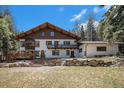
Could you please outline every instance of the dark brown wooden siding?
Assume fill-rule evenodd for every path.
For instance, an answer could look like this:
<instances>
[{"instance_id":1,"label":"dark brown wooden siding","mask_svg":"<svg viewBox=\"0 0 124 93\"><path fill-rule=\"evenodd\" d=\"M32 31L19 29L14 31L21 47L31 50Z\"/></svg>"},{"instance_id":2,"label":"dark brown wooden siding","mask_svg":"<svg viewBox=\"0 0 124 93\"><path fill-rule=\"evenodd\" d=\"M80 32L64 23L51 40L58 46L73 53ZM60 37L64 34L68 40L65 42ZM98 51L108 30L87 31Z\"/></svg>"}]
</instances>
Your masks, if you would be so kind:
<instances>
[{"instance_id":1,"label":"dark brown wooden siding","mask_svg":"<svg viewBox=\"0 0 124 93\"><path fill-rule=\"evenodd\" d=\"M64 34L60 32L47 28L40 30L33 33L24 37L23 39L29 38L40 39L74 39L72 37ZM54 36L50 36L51 31L52 33L53 31L55 35ZM42 36L42 32L44 32L44 36Z\"/></svg>"}]
</instances>

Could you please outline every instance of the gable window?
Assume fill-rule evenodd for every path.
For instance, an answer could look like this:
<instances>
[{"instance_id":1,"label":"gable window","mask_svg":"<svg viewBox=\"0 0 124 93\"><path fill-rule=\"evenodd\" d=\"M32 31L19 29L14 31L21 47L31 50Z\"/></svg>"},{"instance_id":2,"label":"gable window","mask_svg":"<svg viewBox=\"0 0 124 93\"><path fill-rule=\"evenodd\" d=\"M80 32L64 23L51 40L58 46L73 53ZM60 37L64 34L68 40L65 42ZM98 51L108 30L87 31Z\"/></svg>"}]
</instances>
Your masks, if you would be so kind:
<instances>
[{"instance_id":1,"label":"gable window","mask_svg":"<svg viewBox=\"0 0 124 93\"><path fill-rule=\"evenodd\" d=\"M22 48L23 47L25 46L25 42L23 41L20 42Z\"/></svg>"},{"instance_id":2,"label":"gable window","mask_svg":"<svg viewBox=\"0 0 124 93\"><path fill-rule=\"evenodd\" d=\"M70 45L70 41L64 41L64 45Z\"/></svg>"},{"instance_id":3,"label":"gable window","mask_svg":"<svg viewBox=\"0 0 124 93\"><path fill-rule=\"evenodd\" d=\"M54 36L56 34L54 32L50 32L50 36Z\"/></svg>"},{"instance_id":4,"label":"gable window","mask_svg":"<svg viewBox=\"0 0 124 93\"><path fill-rule=\"evenodd\" d=\"M35 41L35 47L40 47L40 41Z\"/></svg>"},{"instance_id":5,"label":"gable window","mask_svg":"<svg viewBox=\"0 0 124 93\"><path fill-rule=\"evenodd\" d=\"M57 56L59 56L59 50L52 50L52 55Z\"/></svg>"},{"instance_id":6,"label":"gable window","mask_svg":"<svg viewBox=\"0 0 124 93\"><path fill-rule=\"evenodd\" d=\"M43 32L40 34L43 36L45 36L45 33Z\"/></svg>"},{"instance_id":7,"label":"gable window","mask_svg":"<svg viewBox=\"0 0 124 93\"><path fill-rule=\"evenodd\" d=\"M99 46L101 47L97 47L97 51L106 51L106 46Z\"/></svg>"},{"instance_id":8,"label":"gable window","mask_svg":"<svg viewBox=\"0 0 124 93\"><path fill-rule=\"evenodd\" d=\"M80 48L79 51L79 53L82 52L82 48Z\"/></svg>"},{"instance_id":9,"label":"gable window","mask_svg":"<svg viewBox=\"0 0 124 93\"><path fill-rule=\"evenodd\" d=\"M66 50L66 55L69 56L70 54L70 50Z\"/></svg>"},{"instance_id":10,"label":"gable window","mask_svg":"<svg viewBox=\"0 0 124 93\"><path fill-rule=\"evenodd\" d=\"M46 41L46 45L52 45L52 41Z\"/></svg>"}]
</instances>

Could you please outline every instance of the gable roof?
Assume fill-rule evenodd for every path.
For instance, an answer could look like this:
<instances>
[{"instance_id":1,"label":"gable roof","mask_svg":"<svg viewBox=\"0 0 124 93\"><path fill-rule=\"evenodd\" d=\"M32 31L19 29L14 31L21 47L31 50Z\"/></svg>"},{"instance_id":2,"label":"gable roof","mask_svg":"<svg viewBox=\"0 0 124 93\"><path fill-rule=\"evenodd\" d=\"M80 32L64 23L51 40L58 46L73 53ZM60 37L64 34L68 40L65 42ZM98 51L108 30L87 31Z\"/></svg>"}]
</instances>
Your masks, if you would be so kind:
<instances>
[{"instance_id":1,"label":"gable roof","mask_svg":"<svg viewBox=\"0 0 124 93\"><path fill-rule=\"evenodd\" d=\"M50 23L46 22L47 23L44 23L27 31L16 36L16 38L17 40L22 38L35 32L46 28L49 28L64 34L78 40L81 38L76 35L63 29L56 26Z\"/></svg>"}]
</instances>

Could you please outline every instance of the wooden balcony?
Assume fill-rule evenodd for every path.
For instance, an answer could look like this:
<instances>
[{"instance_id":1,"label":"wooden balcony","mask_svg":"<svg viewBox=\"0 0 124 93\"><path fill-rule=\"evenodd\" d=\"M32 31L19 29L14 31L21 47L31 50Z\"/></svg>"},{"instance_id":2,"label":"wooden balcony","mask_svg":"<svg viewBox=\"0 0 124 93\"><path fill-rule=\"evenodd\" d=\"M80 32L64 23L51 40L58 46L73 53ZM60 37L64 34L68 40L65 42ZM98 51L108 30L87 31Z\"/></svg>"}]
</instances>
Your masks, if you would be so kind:
<instances>
[{"instance_id":1,"label":"wooden balcony","mask_svg":"<svg viewBox=\"0 0 124 93\"><path fill-rule=\"evenodd\" d=\"M47 48L50 49L77 49L79 47L76 45L47 45Z\"/></svg>"},{"instance_id":2,"label":"wooden balcony","mask_svg":"<svg viewBox=\"0 0 124 93\"><path fill-rule=\"evenodd\" d=\"M25 46L26 51L27 50L30 49L31 50L35 50L35 46Z\"/></svg>"}]
</instances>

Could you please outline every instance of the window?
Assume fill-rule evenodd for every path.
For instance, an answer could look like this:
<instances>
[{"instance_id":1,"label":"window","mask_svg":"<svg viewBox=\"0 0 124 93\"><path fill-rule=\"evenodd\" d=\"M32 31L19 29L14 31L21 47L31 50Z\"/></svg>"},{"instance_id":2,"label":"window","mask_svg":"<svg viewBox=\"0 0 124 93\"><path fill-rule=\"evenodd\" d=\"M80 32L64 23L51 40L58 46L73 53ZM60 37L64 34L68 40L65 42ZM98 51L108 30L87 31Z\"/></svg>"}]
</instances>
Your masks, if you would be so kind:
<instances>
[{"instance_id":1,"label":"window","mask_svg":"<svg viewBox=\"0 0 124 93\"><path fill-rule=\"evenodd\" d=\"M80 48L79 51L79 53L82 52L82 48Z\"/></svg>"},{"instance_id":2,"label":"window","mask_svg":"<svg viewBox=\"0 0 124 93\"><path fill-rule=\"evenodd\" d=\"M35 41L35 47L40 47L40 41Z\"/></svg>"},{"instance_id":3,"label":"window","mask_svg":"<svg viewBox=\"0 0 124 93\"><path fill-rule=\"evenodd\" d=\"M45 33L43 32L40 34L43 36L45 36Z\"/></svg>"},{"instance_id":4,"label":"window","mask_svg":"<svg viewBox=\"0 0 124 93\"><path fill-rule=\"evenodd\" d=\"M64 41L64 45L70 45L70 41Z\"/></svg>"},{"instance_id":5,"label":"window","mask_svg":"<svg viewBox=\"0 0 124 93\"><path fill-rule=\"evenodd\" d=\"M35 42L29 41L27 41L26 44L26 46L35 46Z\"/></svg>"},{"instance_id":6,"label":"window","mask_svg":"<svg viewBox=\"0 0 124 93\"><path fill-rule=\"evenodd\" d=\"M21 47L24 47L25 45L24 41L21 41Z\"/></svg>"},{"instance_id":7,"label":"window","mask_svg":"<svg viewBox=\"0 0 124 93\"><path fill-rule=\"evenodd\" d=\"M52 41L46 41L46 45L52 45Z\"/></svg>"},{"instance_id":8,"label":"window","mask_svg":"<svg viewBox=\"0 0 124 93\"><path fill-rule=\"evenodd\" d=\"M35 51L35 57L39 57L40 55L39 54L40 52L39 51Z\"/></svg>"},{"instance_id":9,"label":"window","mask_svg":"<svg viewBox=\"0 0 124 93\"><path fill-rule=\"evenodd\" d=\"M54 36L54 32L52 32L51 31L50 36Z\"/></svg>"},{"instance_id":10,"label":"window","mask_svg":"<svg viewBox=\"0 0 124 93\"><path fill-rule=\"evenodd\" d=\"M59 45L59 41L54 41L54 45Z\"/></svg>"},{"instance_id":11,"label":"window","mask_svg":"<svg viewBox=\"0 0 124 93\"><path fill-rule=\"evenodd\" d=\"M66 50L66 54L67 56L70 55L70 50Z\"/></svg>"},{"instance_id":12,"label":"window","mask_svg":"<svg viewBox=\"0 0 124 93\"><path fill-rule=\"evenodd\" d=\"M97 47L97 51L106 51L106 47L104 46L100 47Z\"/></svg>"},{"instance_id":13,"label":"window","mask_svg":"<svg viewBox=\"0 0 124 93\"><path fill-rule=\"evenodd\" d=\"M52 53L52 55L57 56L59 55L59 50L53 50Z\"/></svg>"}]
</instances>

